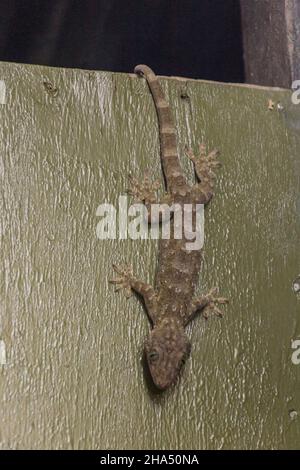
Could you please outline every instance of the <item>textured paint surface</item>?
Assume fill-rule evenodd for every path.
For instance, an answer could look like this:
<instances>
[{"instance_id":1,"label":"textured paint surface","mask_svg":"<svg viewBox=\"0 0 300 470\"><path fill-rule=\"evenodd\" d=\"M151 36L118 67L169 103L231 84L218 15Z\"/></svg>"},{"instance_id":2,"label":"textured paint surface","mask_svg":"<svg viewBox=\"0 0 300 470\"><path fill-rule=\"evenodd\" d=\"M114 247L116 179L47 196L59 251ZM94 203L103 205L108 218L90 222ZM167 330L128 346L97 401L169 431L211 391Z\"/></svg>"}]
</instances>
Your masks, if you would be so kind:
<instances>
[{"instance_id":1,"label":"textured paint surface","mask_svg":"<svg viewBox=\"0 0 300 470\"><path fill-rule=\"evenodd\" d=\"M205 292L216 283L231 300L225 319L197 319L188 330L192 343L192 352L178 385L164 394L156 394L149 384L142 360L143 341L149 326L141 305L134 297L126 301L122 295L116 296L106 280L112 275L111 263L132 262L137 275L152 283L156 265L157 245L155 241L101 241L96 239L97 207L102 201L116 203L119 195L125 193L128 172L140 177L148 167L155 177L161 177L156 116L151 97L144 81L128 75L6 64L0 64L0 77L6 84L6 102L0 109L0 338L5 343L6 364L0 365L0 448L34 448L115 449L145 448L168 449L266 448L300 448L300 367L291 363L291 341L300 336L299 299L293 291L292 283L299 273L300 198L299 136L286 124L285 113L268 110L268 99L288 103L289 92L182 80L160 79L173 108L181 154L185 146L195 146L202 141L221 150L223 164L216 187L216 197L206 212L204 258L198 292ZM187 173L192 179L192 164L182 157Z\"/></svg>"}]
</instances>

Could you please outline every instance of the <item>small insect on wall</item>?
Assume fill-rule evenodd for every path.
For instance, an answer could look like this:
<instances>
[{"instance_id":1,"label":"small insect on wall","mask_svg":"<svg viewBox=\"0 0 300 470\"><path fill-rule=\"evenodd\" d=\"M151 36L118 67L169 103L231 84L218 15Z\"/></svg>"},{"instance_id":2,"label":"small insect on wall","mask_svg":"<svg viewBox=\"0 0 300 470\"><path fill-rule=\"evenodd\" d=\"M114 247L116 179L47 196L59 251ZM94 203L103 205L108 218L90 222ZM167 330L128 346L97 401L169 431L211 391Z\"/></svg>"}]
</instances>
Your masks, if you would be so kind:
<instances>
[{"instance_id":1,"label":"small insect on wall","mask_svg":"<svg viewBox=\"0 0 300 470\"><path fill-rule=\"evenodd\" d=\"M152 180L160 180L159 195L163 193L157 119L147 84L132 74L117 74L1 63L0 78L5 90L0 106L0 234L0 287L1 395L0 420L4 425L1 432L0 448L147 449L298 448L299 444L298 424L300 367L292 360L293 345L300 334L299 301L293 283L299 274L299 140L293 124L297 114L291 104L290 91L179 79L158 78L172 108L181 163L189 182L194 180L192 163L184 154L186 147L196 149L200 142L219 149L222 166L215 185L215 197L205 212L203 260L195 293L201 295L217 284L222 294L230 299L223 318L197 318L186 329L192 347L191 354L175 386L159 393L153 386L143 357L144 339L149 334L149 324L141 303L134 297L116 296L108 279L114 276L112 265L130 263L138 277L152 285L157 267L158 241L149 237L142 240L120 235L120 225L113 239L99 239L97 231L102 203L113 205L119 218L119 196L126 196L129 172L138 182L148 169Z\"/></svg>"}]
</instances>

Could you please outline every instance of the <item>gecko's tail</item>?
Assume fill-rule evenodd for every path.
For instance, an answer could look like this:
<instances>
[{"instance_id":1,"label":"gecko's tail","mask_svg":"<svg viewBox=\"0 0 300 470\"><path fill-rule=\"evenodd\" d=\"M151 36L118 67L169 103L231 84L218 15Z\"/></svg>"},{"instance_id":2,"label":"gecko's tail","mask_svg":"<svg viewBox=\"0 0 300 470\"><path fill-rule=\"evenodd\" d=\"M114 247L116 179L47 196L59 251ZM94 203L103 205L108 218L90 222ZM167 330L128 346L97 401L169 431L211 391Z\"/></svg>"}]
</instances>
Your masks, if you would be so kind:
<instances>
[{"instance_id":1,"label":"gecko's tail","mask_svg":"<svg viewBox=\"0 0 300 470\"><path fill-rule=\"evenodd\" d=\"M162 162L166 183L168 189L177 188L180 186L185 184L185 179L179 160L177 151L176 132L169 105L165 98L165 97L158 79L152 69L146 65L137 65L133 71L138 75L144 76L147 81L149 87L154 101L158 118Z\"/></svg>"}]
</instances>

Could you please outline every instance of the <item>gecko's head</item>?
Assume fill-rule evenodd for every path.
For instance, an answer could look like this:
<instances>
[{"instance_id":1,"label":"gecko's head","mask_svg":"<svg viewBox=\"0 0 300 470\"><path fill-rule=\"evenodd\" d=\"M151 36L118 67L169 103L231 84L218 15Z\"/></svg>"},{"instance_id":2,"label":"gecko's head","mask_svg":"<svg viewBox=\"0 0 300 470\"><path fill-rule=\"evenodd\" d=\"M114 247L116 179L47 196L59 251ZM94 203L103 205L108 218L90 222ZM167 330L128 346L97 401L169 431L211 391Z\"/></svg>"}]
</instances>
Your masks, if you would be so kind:
<instances>
[{"instance_id":1,"label":"gecko's head","mask_svg":"<svg viewBox=\"0 0 300 470\"><path fill-rule=\"evenodd\" d=\"M176 381L180 370L190 352L190 343L185 333L183 328L172 322L166 321L155 327L151 332L145 346L146 355L149 368L154 384L161 390L165 390Z\"/></svg>"}]
</instances>

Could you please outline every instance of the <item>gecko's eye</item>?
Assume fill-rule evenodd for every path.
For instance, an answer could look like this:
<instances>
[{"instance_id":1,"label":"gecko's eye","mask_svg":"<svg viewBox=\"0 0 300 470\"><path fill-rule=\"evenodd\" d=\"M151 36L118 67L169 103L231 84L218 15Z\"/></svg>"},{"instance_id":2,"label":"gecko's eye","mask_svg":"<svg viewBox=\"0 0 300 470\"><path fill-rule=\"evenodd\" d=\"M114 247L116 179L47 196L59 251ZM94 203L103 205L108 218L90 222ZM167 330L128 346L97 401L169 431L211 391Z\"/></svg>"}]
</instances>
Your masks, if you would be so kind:
<instances>
[{"instance_id":1,"label":"gecko's eye","mask_svg":"<svg viewBox=\"0 0 300 470\"><path fill-rule=\"evenodd\" d=\"M153 350L149 352L148 357L151 363L156 362L159 358L159 353L155 350Z\"/></svg>"}]
</instances>

